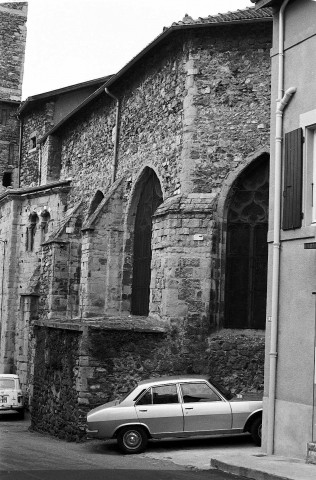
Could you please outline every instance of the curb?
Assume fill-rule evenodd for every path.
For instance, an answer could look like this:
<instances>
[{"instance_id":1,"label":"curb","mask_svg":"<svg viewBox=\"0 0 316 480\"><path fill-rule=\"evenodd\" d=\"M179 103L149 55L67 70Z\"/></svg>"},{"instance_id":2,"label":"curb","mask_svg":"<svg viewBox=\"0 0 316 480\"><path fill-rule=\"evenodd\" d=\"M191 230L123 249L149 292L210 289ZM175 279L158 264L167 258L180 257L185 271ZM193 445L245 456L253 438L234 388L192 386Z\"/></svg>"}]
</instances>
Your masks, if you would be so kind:
<instances>
[{"instance_id":1,"label":"curb","mask_svg":"<svg viewBox=\"0 0 316 480\"><path fill-rule=\"evenodd\" d=\"M227 473L233 474L239 476L255 480L288 480L288 477L286 477L261 471L262 470L257 470L252 468L244 467L239 466L230 464L220 460L215 459L211 459L211 466Z\"/></svg>"}]
</instances>

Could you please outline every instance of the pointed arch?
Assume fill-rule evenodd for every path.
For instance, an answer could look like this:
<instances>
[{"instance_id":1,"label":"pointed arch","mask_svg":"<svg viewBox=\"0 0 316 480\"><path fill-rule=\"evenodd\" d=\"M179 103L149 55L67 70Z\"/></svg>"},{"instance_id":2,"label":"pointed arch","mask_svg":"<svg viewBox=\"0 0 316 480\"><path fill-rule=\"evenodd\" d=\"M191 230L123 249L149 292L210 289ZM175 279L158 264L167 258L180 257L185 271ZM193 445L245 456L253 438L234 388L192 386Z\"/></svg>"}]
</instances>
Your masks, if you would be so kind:
<instances>
[{"instance_id":1,"label":"pointed arch","mask_svg":"<svg viewBox=\"0 0 316 480\"><path fill-rule=\"evenodd\" d=\"M99 190L97 190L89 206L88 213L88 217L92 215L100 204L104 198L104 194Z\"/></svg>"},{"instance_id":2,"label":"pointed arch","mask_svg":"<svg viewBox=\"0 0 316 480\"><path fill-rule=\"evenodd\" d=\"M152 240L152 217L155 211L163 200L163 195L160 182L157 175L153 169L149 167L145 167L141 173L133 189L127 222L128 233L125 250L125 260L123 280L123 287L130 292L128 309L132 314L146 316L149 311L150 287L151 274Z\"/></svg>"},{"instance_id":3,"label":"pointed arch","mask_svg":"<svg viewBox=\"0 0 316 480\"><path fill-rule=\"evenodd\" d=\"M266 299L267 245L268 219L269 160L269 154L267 150L261 150L247 158L244 164L229 174L224 183L219 197L217 211L217 224L218 230L214 252L214 260L219 267L216 274L212 273L215 287L211 297L214 312L212 321L214 325L230 328L244 328L265 329Z\"/></svg>"}]
</instances>

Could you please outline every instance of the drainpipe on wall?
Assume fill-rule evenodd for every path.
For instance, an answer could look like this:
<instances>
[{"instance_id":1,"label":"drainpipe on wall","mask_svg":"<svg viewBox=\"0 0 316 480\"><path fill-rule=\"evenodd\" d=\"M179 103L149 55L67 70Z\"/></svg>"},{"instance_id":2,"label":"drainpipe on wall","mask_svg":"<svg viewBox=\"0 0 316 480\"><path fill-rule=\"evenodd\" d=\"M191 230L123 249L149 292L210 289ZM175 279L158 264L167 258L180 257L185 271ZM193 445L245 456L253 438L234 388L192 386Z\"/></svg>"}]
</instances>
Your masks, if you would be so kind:
<instances>
[{"instance_id":1,"label":"drainpipe on wall","mask_svg":"<svg viewBox=\"0 0 316 480\"><path fill-rule=\"evenodd\" d=\"M18 163L17 188L20 188L21 167L22 159L22 148L23 130L23 118L20 118L20 125L19 144L19 158Z\"/></svg>"},{"instance_id":2,"label":"drainpipe on wall","mask_svg":"<svg viewBox=\"0 0 316 480\"><path fill-rule=\"evenodd\" d=\"M4 285L4 277L5 265L6 247L7 241L5 240L1 240L0 238L0 242L3 244L2 261L3 259L2 270L1 290L1 298L0 317L1 321L0 326L0 334L1 332L1 326L3 322L3 305Z\"/></svg>"},{"instance_id":3,"label":"drainpipe on wall","mask_svg":"<svg viewBox=\"0 0 316 480\"><path fill-rule=\"evenodd\" d=\"M284 0L279 12L279 45L278 54L279 58L278 81L278 96L276 114L275 158L274 216L273 237L273 255L272 278L271 338L270 343L270 354L269 388L268 411L267 450L267 455L272 455L274 451L275 404L276 396L276 378L277 356L278 332L279 294L280 262L280 240L281 218L281 197L282 175L282 144L283 122L283 112L296 90L293 86L287 90L283 97L284 85L284 12L286 7L290 0Z\"/></svg>"},{"instance_id":4,"label":"drainpipe on wall","mask_svg":"<svg viewBox=\"0 0 316 480\"><path fill-rule=\"evenodd\" d=\"M106 88L105 87L105 92L112 98L116 101L116 121L115 125L114 144L113 164L112 169L112 177L111 181L112 185L114 183L116 179L117 163L118 152L119 128L119 116L120 104L119 99L109 92L110 91Z\"/></svg>"}]
</instances>

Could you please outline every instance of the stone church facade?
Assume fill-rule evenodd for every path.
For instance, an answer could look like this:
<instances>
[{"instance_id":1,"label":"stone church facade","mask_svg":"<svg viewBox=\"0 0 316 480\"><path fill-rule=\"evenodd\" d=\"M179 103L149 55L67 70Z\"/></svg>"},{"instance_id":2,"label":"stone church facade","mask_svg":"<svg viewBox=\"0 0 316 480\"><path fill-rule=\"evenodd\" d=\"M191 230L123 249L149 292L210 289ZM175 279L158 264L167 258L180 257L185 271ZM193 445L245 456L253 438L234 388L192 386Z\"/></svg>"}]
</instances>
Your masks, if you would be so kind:
<instances>
[{"instance_id":1,"label":"stone church facade","mask_svg":"<svg viewBox=\"0 0 316 480\"><path fill-rule=\"evenodd\" d=\"M29 395L33 427L72 439L83 436L86 410L125 392L139 379L162 374L208 373L236 391L263 389L263 373L267 253L266 248L269 175L270 56L272 26L270 9L248 10L193 21L189 16L167 29L116 75L32 97L21 105L18 115L22 129L18 175L10 187L6 185L0 197L0 238L8 241L2 251L1 370L18 372Z\"/></svg>"}]
</instances>

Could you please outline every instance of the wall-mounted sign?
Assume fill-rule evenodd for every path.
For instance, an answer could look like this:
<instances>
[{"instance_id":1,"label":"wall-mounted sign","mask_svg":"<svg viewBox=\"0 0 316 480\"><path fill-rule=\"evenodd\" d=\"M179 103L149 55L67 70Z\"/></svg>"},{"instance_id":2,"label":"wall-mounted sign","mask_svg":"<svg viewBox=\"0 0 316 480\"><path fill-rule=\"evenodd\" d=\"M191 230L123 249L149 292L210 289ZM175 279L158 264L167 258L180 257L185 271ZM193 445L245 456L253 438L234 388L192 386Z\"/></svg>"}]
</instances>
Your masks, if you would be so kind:
<instances>
[{"instance_id":1,"label":"wall-mounted sign","mask_svg":"<svg viewBox=\"0 0 316 480\"><path fill-rule=\"evenodd\" d=\"M312 242L310 243L304 243L304 249L316 249L316 242Z\"/></svg>"}]
</instances>

